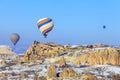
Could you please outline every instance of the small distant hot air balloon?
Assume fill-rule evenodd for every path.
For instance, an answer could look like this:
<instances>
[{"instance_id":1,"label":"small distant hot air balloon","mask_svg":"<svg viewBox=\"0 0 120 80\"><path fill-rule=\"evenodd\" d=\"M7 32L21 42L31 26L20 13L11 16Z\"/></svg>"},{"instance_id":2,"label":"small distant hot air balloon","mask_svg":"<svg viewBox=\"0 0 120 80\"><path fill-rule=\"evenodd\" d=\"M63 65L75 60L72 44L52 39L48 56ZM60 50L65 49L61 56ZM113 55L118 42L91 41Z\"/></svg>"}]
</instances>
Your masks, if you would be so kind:
<instances>
[{"instance_id":1,"label":"small distant hot air balloon","mask_svg":"<svg viewBox=\"0 0 120 80\"><path fill-rule=\"evenodd\" d=\"M103 29L107 28L105 27L107 26L103 25Z\"/></svg>"},{"instance_id":2,"label":"small distant hot air balloon","mask_svg":"<svg viewBox=\"0 0 120 80\"><path fill-rule=\"evenodd\" d=\"M53 29L54 25L53 20L49 18L41 18L43 19L39 19L37 23L38 27L38 28L44 37L46 38L49 32Z\"/></svg>"},{"instance_id":3,"label":"small distant hot air balloon","mask_svg":"<svg viewBox=\"0 0 120 80\"><path fill-rule=\"evenodd\" d=\"M17 33L12 33L10 37L10 39L15 46L18 41L19 41L20 37Z\"/></svg>"}]
</instances>

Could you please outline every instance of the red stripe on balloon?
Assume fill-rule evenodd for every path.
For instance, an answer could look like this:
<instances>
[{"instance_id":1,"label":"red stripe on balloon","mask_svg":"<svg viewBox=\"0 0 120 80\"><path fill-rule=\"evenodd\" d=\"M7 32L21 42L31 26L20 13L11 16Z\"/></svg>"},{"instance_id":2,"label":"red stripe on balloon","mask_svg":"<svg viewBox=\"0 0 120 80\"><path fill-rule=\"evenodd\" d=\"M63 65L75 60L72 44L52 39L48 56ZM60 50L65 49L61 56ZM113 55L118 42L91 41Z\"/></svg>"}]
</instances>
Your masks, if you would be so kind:
<instances>
[{"instance_id":1,"label":"red stripe on balloon","mask_svg":"<svg viewBox=\"0 0 120 80\"><path fill-rule=\"evenodd\" d=\"M50 19L48 18L45 19L40 21L36 24L40 24Z\"/></svg>"},{"instance_id":2,"label":"red stripe on balloon","mask_svg":"<svg viewBox=\"0 0 120 80\"><path fill-rule=\"evenodd\" d=\"M44 33L52 28L54 28L52 27L54 26L50 27L46 29L43 31L42 32L43 35Z\"/></svg>"}]
</instances>

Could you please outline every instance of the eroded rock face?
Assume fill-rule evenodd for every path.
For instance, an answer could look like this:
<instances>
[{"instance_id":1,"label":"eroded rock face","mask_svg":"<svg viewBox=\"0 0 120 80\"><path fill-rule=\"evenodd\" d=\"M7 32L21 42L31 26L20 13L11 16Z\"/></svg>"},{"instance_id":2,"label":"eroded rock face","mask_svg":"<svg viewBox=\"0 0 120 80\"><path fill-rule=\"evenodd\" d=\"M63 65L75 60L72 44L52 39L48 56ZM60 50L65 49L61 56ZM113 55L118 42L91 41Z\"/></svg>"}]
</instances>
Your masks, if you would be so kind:
<instances>
[{"instance_id":1,"label":"eroded rock face","mask_svg":"<svg viewBox=\"0 0 120 80\"><path fill-rule=\"evenodd\" d=\"M76 54L77 51L78 54L76 56L81 56L81 54L79 54L80 49L82 51L84 52L82 54L84 54L84 55L82 55L82 57L79 57L81 59L75 60L77 64L83 63L82 62L86 62L86 60L88 60L89 59L90 61L89 62L90 65L93 65L97 63L97 64L103 64L103 62L101 62L101 59L103 59L104 58L104 63L109 63L108 61L107 62L105 62L106 61L106 58L103 57L104 55L106 55L107 59L109 58L107 56L109 55L110 58L112 57L113 59L114 57L117 58L115 57L118 54L114 55L114 57L113 56L110 57L110 55L109 54L111 53L111 52L108 53L107 51L109 50L95 50L95 51L89 51L91 49L91 47L88 47L88 46L79 46L78 44L77 46L64 45L66 46L58 45L53 43L39 43L40 42L34 41L29 49L26 52L24 56L24 61L27 62L29 61L31 62L31 61L36 61L36 60L43 60L43 62L46 57L50 57L50 58L53 58L57 56L61 56L62 55L63 56L63 55L66 55L67 53L71 53L71 55L73 55ZM94 49L94 46L95 48L102 48L102 47L106 47L106 45L103 45L103 44L94 44L92 45L92 49ZM95 59L97 59L97 61L96 62L94 62L95 60L91 60L91 58L95 57ZM98 56L102 56L102 57L99 57L100 60L98 60ZM83 50L88 50L88 52L85 52ZM86 53L94 53L89 55L89 54L86 54ZM117 64L115 62L112 62L113 64ZM114 60L112 60L110 61L111 64L111 61L114 61ZM65 54L61 54L61 53L65 53ZM107 53L104 53L104 52L107 52ZM101 53L104 53L104 54L101 54ZM99 55L98 53L100 53ZM90 57L88 58L88 57ZM92 62L92 61L94 61ZM65 52L66 52L66 53ZM72 56L71 56L72 57ZM90 62L91 61L91 62Z\"/></svg>"},{"instance_id":2,"label":"eroded rock face","mask_svg":"<svg viewBox=\"0 0 120 80\"><path fill-rule=\"evenodd\" d=\"M56 69L54 65L52 63L49 68L47 70L47 76L46 74L47 79L53 78L56 77Z\"/></svg>"},{"instance_id":3,"label":"eroded rock face","mask_svg":"<svg viewBox=\"0 0 120 80\"><path fill-rule=\"evenodd\" d=\"M4 45L1 45L0 48L0 54L4 53L5 54L15 54L11 51L13 50L8 46Z\"/></svg>"},{"instance_id":4,"label":"eroded rock face","mask_svg":"<svg viewBox=\"0 0 120 80\"><path fill-rule=\"evenodd\" d=\"M90 73L86 73L86 74L81 75L81 78L89 80L98 80L94 75Z\"/></svg>"},{"instance_id":5,"label":"eroded rock face","mask_svg":"<svg viewBox=\"0 0 120 80\"><path fill-rule=\"evenodd\" d=\"M87 52L86 52L83 54L79 56L75 59L75 64L78 65L84 63L88 63L90 65L105 64L119 65L120 63L120 58L119 54L120 56L120 51L115 48L105 48L103 49L98 49L90 50Z\"/></svg>"},{"instance_id":6,"label":"eroded rock face","mask_svg":"<svg viewBox=\"0 0 120 80\"><path fill-rule=\"evenodd\" d=\"M60 77L63 78L71 78L69 77L73 78L80 77L80 75L75 72L72 68L64 68L64 70L60 73Z\"/></svg>"},{"instance_id":7,"label":"eroded rock face","mask_svg":"<svg viewBox=\"0 0 120 80\"><path fill-rule=\"evenodd\" d=\"M66 65L66 63L64 58L63 55L60 59L59 64L60 67L65 67Z\"/></svg>"},{"instance_id":8,"label":"eroded rock face","mask_svg":"<svg viewBox=\"0 0 120 80\"><path fill-rule=\"evenodd\" d=\"M31 61L43 59L46 57L51 57L58 56L59 53L63 53L65 50L65 48L63 46L54 44L55 43L41 43L34 41L32 44L32 45L26 52L24 56L25 61L28 62L26 61Z\"/></svg>"},{"instance_id":9,"label":"eroded rock face","mask_svg":"<svg viewBox=\"0 0 120 80\"><path fill-rule=\"evenodd\" d=\"M14 53L10 47L5 45L1 45L0 48L0 54L14 54Z\"/></svg>"},{"instance_id":10,"label":"eroded rock face","mask_svg":"<svg viewBox=\"0 0 120 80\"><path fill-rule=\"evenodd\" d=\"M0 48L0 59L5 59L9 57L10 58L14 58L15 57L15 53L13 52L11 47L5 45L1 45Z\"/></svg>"},{"instance_id":11,"label":"eroded rock face","mask_svg":"<svg viewBox=\"0 0 120 80\"><path fill-rule=\"evenodd\" d=\"M58 55L64 52L73 52L80 49L86 48L87 47L83 47L79 46L74 48L70 48L72 47L69 45L64 46L55 44L53 43L40 43L36 41L34 41L31 46L26 52L24 56L24 58L25 62L39 60L43 59L47 57L51 57L60 56Z\"/></svg>"},{"instance_id":12,"label":"eroded rock face","mask_svg":"<svg viewBox=\"0 0 120 80\"><path fill-rule=\"evenodd\" d=\"M43 76L39 77L35 77L34 80L48 80Z\"/></svg>"},{"instance_id":13,"label":"eroded rock face","mask_svg":"<svg viewBox=\"0 0 120 80\"><path fill-rule=\"evenodd\" d=\"M105 47L109 47L109 45L99 44L94 44L86 46L89 48L100 48Z\"/></svg>"}]
</instances>

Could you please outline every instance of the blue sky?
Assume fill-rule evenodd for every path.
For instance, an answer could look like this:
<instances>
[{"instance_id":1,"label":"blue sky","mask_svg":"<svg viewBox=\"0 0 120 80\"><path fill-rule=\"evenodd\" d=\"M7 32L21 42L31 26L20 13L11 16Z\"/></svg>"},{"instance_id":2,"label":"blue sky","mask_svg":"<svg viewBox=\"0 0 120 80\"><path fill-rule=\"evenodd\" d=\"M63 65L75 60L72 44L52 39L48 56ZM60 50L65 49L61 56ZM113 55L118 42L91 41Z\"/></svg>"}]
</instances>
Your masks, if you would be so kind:
<instances>
[{"instance_id":1,"label":"blue sky","mask_svg":"<svg viewBox=\"0 0 120 80\"><path fill-rule=\"evenodd\" d=\"M18 44L19 45L31 44L33 40L36 40L42 42L54 42L60 44L68 44L66 43L75 44L86 44L101 43L115 45L120 45L120 0L1 0L0 3L0 45L8 45L12 44L10 40L10 34L13 33L18 33L21 37L21 38ZM49 34L47 39L45 40L44 38L38 29L36 24L39 19L44 17L49 17L53 19L54 23L54 28ZM106 25L106 29L101 28L104 25Z\"/></svg>"}]
</instances>

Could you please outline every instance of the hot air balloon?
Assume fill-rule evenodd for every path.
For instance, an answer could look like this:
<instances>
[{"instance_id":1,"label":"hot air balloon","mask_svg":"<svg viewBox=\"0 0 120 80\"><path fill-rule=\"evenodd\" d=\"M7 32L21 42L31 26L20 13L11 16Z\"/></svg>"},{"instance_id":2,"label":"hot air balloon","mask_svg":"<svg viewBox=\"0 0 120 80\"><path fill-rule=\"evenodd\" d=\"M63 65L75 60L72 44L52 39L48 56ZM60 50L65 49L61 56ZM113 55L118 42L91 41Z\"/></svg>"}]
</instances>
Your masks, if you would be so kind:
<instances>
[{"instance_id":1,"label":"hot air balloon","mask_svg":"<svg viewBox=\"0 0 120 80\"><path fill-rule=\"evenodd\" d=\"M44 37L45 38L46 38L49 32L53 29L54 25L53 20L49 18L41 18L43 19L39 19L37 23L38 27L38 28Z\"/></svg>"},{"instance_id":2,"label":"hot air balloon","mask_svg":"<svg viewBox=\"0 0 120 80\"><path fill-rule=\"evenodd\" d=\"M103 29L107 28L105 27L107 26L103 25Z\"/></svg>"},{"instance_id":3,"label":"hot air balloon","mask_svg":"<svg viewBox=\"0 0 120 80\"><path fill-rule=\"evenodd\" d=\"M15 46L18 41L19 41L20 37L17 33L12 33L10 37L10 39Z\"/></svg>"}]
</instances>

